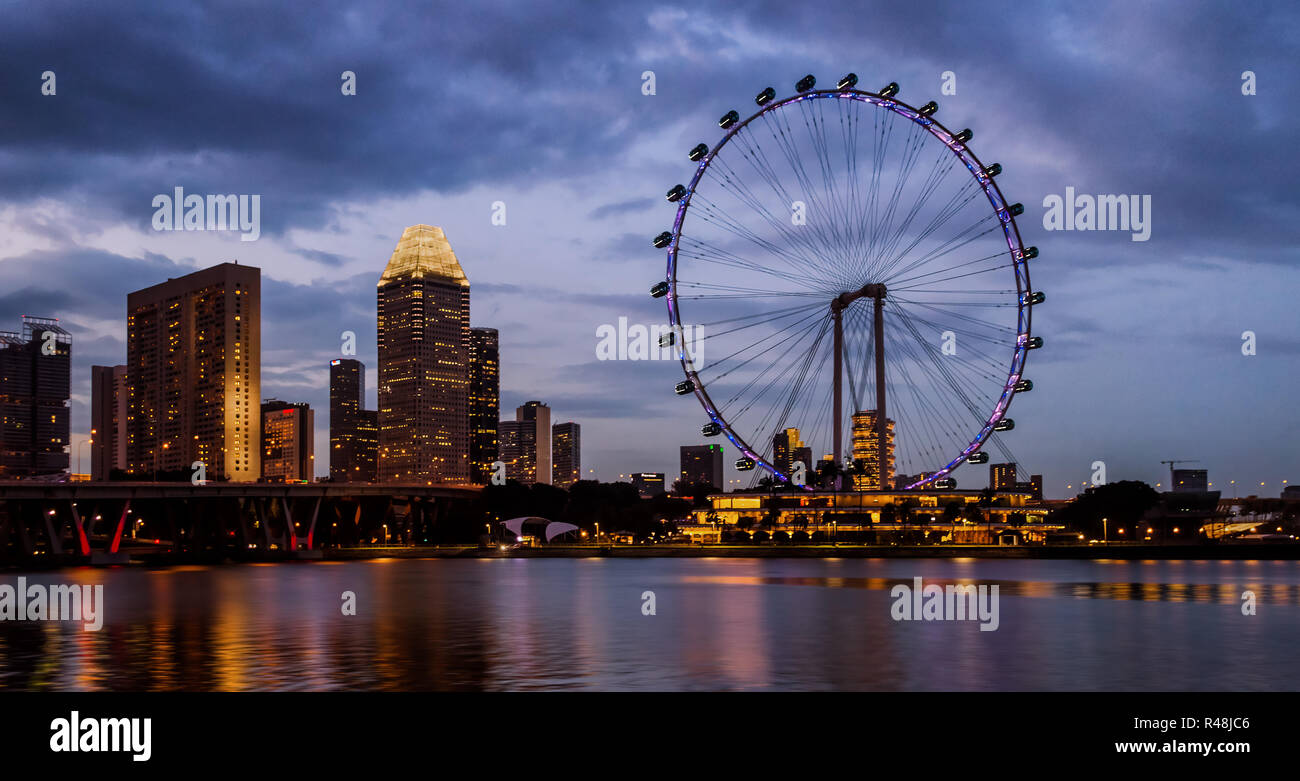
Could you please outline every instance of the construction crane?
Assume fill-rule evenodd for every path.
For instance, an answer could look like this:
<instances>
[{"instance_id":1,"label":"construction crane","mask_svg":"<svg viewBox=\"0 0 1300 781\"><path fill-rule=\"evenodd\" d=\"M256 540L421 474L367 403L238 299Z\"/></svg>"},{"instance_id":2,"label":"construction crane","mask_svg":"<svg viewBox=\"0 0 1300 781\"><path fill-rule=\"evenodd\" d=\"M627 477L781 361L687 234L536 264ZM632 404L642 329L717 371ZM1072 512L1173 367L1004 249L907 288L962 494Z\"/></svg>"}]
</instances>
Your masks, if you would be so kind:
<instances>
[{"instance_id":1,"label":"construction crane","mask_svg":"<svg viewBox=\"0 0 1300 781\"><path fill-rule=\"evenodd\" d=\"M1176 490L1174 483L1174 465L1180 463L1195 463L1200 461L1196 459L1180 459L1178 460L1162 460L1160 463L1169 465L1170 473L1170 491Z\"/></svg>"}]
</instances>

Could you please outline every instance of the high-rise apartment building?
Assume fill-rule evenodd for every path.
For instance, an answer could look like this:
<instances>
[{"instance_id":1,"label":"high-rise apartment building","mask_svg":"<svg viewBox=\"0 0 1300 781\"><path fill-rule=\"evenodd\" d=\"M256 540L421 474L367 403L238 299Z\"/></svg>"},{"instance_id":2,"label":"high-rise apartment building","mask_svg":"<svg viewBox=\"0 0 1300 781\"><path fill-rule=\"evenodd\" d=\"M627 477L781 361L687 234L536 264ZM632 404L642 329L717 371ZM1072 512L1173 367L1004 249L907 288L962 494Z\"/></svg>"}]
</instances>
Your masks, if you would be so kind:
<instances>
[{"instance_id":1,"label":"high-rise apartment building","mask_svg":"<svg viewBox=\"0 0 1300 781\"><path fill-rule=\"evenodd\" d=\"M500 458L507 466L507 478L526 484L542 483L551 484L553 476L551 438L550 408L539 401L529 401L516 409L516 419L512 421L502 421L500 425Z\"/></svg>"},{"instance_id":2,"label":"high-rise apartment building","mask_svg":"<svg viewBox=\"0 0 1300 781\"><path fill-rule=\"evenodd\" d=\"M469 420L471 477L473 483L486 484L491 477L491 466L499 457L500 378L498 330L490 328L470 328L469 333Z\"/></svg>"},{"instance_id":3,"label":"high-rise apartment building","mask_svg":"<svg viewBox=\"0 0 1300 781\"><path fill-rule=\"evenodd\" d=\"M556 423L552 428L553 485L566 489L582 478L580 425L574 422Z\"/></svg>"},{"instance_id":4,"label":"high-rise apartment building","mask_svg":"<svg viewBox=\"0 0 1300 781\"><path fill-rule=\"evenodd\" d=\"M680 446L680 481L685 484L700 484L711 485L721 490L725 487L722 446L714 444L704 445Z\"/></svg>"},{"instance_id":5,"label":"high-rise apartment building","mask_svg":"<svg viewBox=\"0 0 1300 781\"><path fill-rule=\"evenodd\" d=\"M261 404L262 422L262 477L267 482L311 482L314 478L314 414L307 403L291 403L275 399L268 399Z\"/></svg>"},{"instance_id":6,"label":"high-rise apartment building","mask_svg":"<svg viewBox=\"0 0 1300 781\"><path fill-rule=\"evenodd\" d=\"M70 428L68 402L70 394L71 336L59 324L57 319L23 316L21 332L0 332L0 479L18 478L61 473L68 469L69 463Z\"/></svg>"},{"instance_id":7,"label":"high-rise apartment building","mask_svg":"<svg viewBox=\"0 0 1300 781\"><path fill-rule=\"evenodd\" d=\"M127 465L127 424L129 391L126 365L104 366L91 366L92 377L91 396L91 479L98 481L109 480L114 470L126 471Z\"/></svg>"},{"instance_id":8,"label":"high-rise apartment building","mask_svg":"<svg viewBox=\"0 0 1300 781\"><path fill-rule=\"evenodd\" d=\"M470 482L469 377L470 285L441 228L420 224L405 229L379 281L377 292L379 472L380 481L461 484Z\"/></svg>"},{"instance_id":9,"label":"high-rise apartment building","mask_svg":"<svg viewBox=\"0 0 1300 781\"><path fill-rule=\"evenodd\" d=\"M376 412L364 410L365 365L355 359L333 359L330 364L330 415L329 424L330 446L329 473L331 482L372 482L376 480L375 457L377 430L375 424Z\"/></svg>"},{"instance_id":10,"label":"high-rise apartment building","mask_svg":"<svg viewBox=\"0 0 1300 781\"><path fill-rule=\"evenodd\" d=\"M854 461L861 460L865 461L867 475L854 476L853 482L856 490L876 490L882 485L879 473L879 444L876 429L877 415L875 410L861 410L852 415L852 457ZM891 419L886 418L885 486L892 486L895 473L895 422Z\"/></svg>"},{"instance_id":11,"label":"high-rise apartment building","mask_svg":"<svg viewBox=\"0 0 1300 781\"><path fill-rule=\"evenodd\" d=\"M989 465L989 487L995 491L1007 491L1014 490L1017 480L1017 463L996 463Z\"/></svg>"},{"instance_id":12,"label":"high-rise apartment building","mask_svg":"<svg viewBox=\"0 0 1300 781\"><path fill-rule=\"evenodd\" d=\"M260 343L260 269L235 263L222 263L127 295L127 381L128 387L127 472L145 476L162 472L191 471L193 462L203 462L207 479L254 482L261 476Z\"/></svg>"}]
</instances>

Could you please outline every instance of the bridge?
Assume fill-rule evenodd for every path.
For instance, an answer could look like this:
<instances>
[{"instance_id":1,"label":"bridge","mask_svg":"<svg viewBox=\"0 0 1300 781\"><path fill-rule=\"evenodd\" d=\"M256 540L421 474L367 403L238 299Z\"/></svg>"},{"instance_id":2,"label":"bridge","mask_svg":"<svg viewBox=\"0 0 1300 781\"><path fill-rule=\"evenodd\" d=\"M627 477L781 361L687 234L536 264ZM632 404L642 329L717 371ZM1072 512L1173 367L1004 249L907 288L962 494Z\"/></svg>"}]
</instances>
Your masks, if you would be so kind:
<instances>
[{"instance_id":1,"label":"bridge","mask_svg":"<svg viewBox=\"0 0 1300 781\"><path fill-rule=\"evenodd\" d=\"M311 484L110 482L50 483L17 481L0 483L0 564L125 563L131 553L247 558L251 556L318 557L321 547L370 544L404 544L426 542L452 506L471 501L478 493L478 487L383 484L316 483Z\"/></svg>"}]
</instances>

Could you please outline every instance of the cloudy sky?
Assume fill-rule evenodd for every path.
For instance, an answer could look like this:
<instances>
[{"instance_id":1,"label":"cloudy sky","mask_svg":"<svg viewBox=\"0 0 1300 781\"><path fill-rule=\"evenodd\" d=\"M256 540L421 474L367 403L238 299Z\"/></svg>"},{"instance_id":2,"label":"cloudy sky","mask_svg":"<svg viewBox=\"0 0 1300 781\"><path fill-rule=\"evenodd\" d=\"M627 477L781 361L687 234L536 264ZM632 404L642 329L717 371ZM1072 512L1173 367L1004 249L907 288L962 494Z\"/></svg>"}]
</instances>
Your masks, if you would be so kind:
<instances>
[{"instance_id":1,"label":"cloudy sky","mask_svg":"<svg viewBox=\"0 0 1300 781\"><path fill-rule=\"evenodd\" d=\"M405 225L442 225L472 284L472 323L501 330L503 412L530 398L550 403L555 419L582 423L584 467L604 480L640 470L676 472L678 444L698 442L702 415L694 399L671 394L681 368L668 362L597 361L596 329L623 316L642 324L664 321L663 305L644 293L664 272L649 239L672 223L662 192L690 175L687 149L719 138L716 119L770 84L786 95L805 72L827 83L852 70L869 90L897 80L914 106L934 97L946 126L974 128L979 156L1003 163L1002 191L1027 205L1020 232L1043 252L1032 273L1049 298L1033 320L1048 347L1029 356L1035 392L1016 397L1013 448L1025 469L1044 474L1048 496L1063 496L1105 462L1108 478L1168 482L1160 459L1198 459L1218 489L1236 481L1275 496L1283 479L1299 480L1300 274L1300 162L1291 133L1300 113L1300 13L1282 3L1025 4L604 2L545 7L532 3L359 4L167 3L83 4L0 4L0 329L17 330L21 314L59 317L74 335L73 440L89 431L89 366L125 362L125 294L191 270L233 259L263 272L263 395L310 403L318 410L317 463L327 464L327 367L346 329L357 332L373 406L375 282ZM154 232L152 198L179 186L191 193L260 193L262 237L242 243L237 232ZM1126 232L1048 232L1042 200L1070 186L1080 193L1147 194L1152 198L1151 240L1135 243ZM985 484L983 469L969 466L955 475L963 487ZM341 72L356 73L356 96L341 95ZM940 95L943 72L955 74L956 95ZM1242 355L1243 331L1255 332L1257 353ZM492 225L493 202L506 204L506 225ZM1253 71L1257 94L1243 95L1244 71ZM55 95L42 95L45 71L55 73ZM644 72L654 72L655 94L643 94Z\"/></svg>"}]
</instances>

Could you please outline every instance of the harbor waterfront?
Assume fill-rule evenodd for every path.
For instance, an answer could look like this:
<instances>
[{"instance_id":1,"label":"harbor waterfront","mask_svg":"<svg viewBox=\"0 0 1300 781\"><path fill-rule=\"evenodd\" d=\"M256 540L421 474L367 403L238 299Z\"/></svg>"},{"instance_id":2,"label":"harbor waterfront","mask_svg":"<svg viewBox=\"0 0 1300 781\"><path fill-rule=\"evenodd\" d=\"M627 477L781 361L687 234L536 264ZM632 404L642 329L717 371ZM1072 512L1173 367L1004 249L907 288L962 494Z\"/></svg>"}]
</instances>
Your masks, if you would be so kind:
<instances>
[{"instance_id":1,"label":"harbor waterfront","mask_svg":"<svg viewBox=\"0 0 1300 781\"><path fill-rule=\"evenodd\" d=\"M1076 561L838 558L813 560L736 558L668 559L538 558L515 556L479 559L383 559L221 566L128 567L0 574L0 582L103 584L103 627L95 632L67 622L0 621L0 688L8 690L147 691L355 690L984 690L1297 690L1300 682L1291 654L1300 639L1300 563L1293 561ZM1000 617L997 631L981 631L977 622L898 621L891 617L891 589L920 577L927 583L999 586ZM1256 614L1243 615L1242 593L1255 594ZM355 596L354 615L344 614L345 591ZM654 595L653 615L643 611L648 591Z\"/></svg>"}]
</instances>

